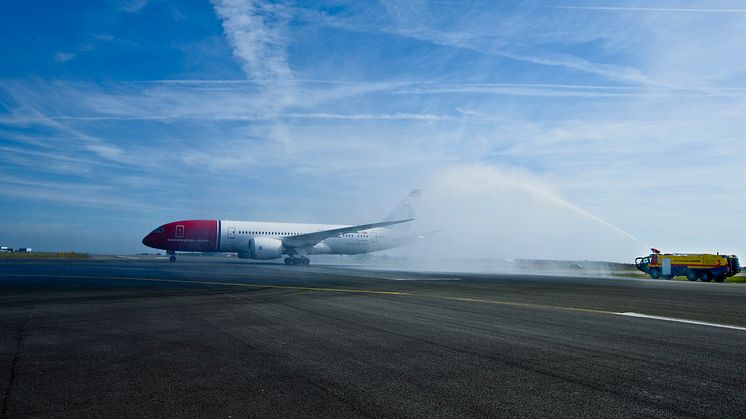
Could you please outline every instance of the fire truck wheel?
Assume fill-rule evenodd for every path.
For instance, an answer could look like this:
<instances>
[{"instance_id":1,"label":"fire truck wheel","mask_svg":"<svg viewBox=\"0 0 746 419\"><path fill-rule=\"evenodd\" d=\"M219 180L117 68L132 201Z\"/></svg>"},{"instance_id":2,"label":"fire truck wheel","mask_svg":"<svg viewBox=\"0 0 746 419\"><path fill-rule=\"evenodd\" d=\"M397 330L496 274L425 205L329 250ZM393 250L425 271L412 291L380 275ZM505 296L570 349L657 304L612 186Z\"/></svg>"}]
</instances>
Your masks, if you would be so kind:
<instances>
[{"instance_id":1,"label":"fire truck wheel","mask_svg":"<svg viewBox=\"0 0 746 419\"><path fill-rule=\"evenodd\" d=\"M720 283L724 282L725 278L725 276L721 275L719 275L714 278L715 282Z\"/></svg>"},{"instance_id":2,"label":"fire truck wheel","mask_svg":"<svg viewBox=\"0 0 746 419\"><path fill-rule=\"evenodd\" d=\"M687 279L690 281L695 281L698 279L698 275L696 271L692 270L689 270L687 273Z\"/></svg>"},{"instance_id":3,"label":"fire truck wheel","mask_svg":"<svg viewBox=\"0 0 746 419\"><path fill-rule=\"evenodd\" d=\"M658 279L661 277L661 273L660 269L656 268L651 268L649 272L650 277L653 279Z\"/></svg>"},{"instance_id":4,"label":"fire truck wheel","mask_svg":"<svg viewBox=\"0 0 746 419\"><path fill-rule=\"evenodd\" d=\"M702 281L705 282L710 282L712 279L710 272L706 271L702 271L699 276Z\"/></svg>"}]
</instances>

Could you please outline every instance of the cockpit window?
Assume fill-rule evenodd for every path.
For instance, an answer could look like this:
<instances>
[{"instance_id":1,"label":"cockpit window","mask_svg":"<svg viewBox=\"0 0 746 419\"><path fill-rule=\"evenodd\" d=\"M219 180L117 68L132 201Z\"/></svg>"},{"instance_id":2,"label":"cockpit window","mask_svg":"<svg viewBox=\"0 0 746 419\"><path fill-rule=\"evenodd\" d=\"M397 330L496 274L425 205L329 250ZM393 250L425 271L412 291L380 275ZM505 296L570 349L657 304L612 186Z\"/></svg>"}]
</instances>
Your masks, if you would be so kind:
<instances>
[{"instance_id":1,"label":"cockpit window","mask_svg":"<svg viewBox=\"0 0 746 419\"><path fill-rule=\"evenodd\" d=\"M156 228L156 229L151 232L153 233L163 233L164 231L163 227L160 227Z\"/></svg>"}]
</instances>

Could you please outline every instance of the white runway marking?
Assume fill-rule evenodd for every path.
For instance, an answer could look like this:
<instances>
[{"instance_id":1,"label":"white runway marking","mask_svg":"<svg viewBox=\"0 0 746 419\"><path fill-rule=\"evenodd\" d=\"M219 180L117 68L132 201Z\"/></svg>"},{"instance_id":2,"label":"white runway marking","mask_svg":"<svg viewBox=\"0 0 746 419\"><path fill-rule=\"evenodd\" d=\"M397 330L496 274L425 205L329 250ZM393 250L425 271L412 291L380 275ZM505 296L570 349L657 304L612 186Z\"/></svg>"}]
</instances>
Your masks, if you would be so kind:
<instances>
[{"instance_id":1,"label":"white runway marking","mask_svg":"<svg viewBox=\"0 0 746 419\"><path fill-rule=\"evenodd\" d=\"M463 280L460 278L424 278L409 277L405 278L399 277L381 277L381 279L396 281L458 281Z\"/></svg>"},{"instance_id":2,"label":"white runway marking","mask_svg":"<svg viewBox=\"0 0 746 419\"><path fill-rule=\"evenodd\" d=\"M650 315L638 313L630 312L624 312L620 313L616 313L614 314L631 317L644 318L675 322L699 325L723 328L737 330L746 331L746 327L744 327L729 325L714 323L692 320L682 319L669 317Z\"/></svg>"}]
</instances>

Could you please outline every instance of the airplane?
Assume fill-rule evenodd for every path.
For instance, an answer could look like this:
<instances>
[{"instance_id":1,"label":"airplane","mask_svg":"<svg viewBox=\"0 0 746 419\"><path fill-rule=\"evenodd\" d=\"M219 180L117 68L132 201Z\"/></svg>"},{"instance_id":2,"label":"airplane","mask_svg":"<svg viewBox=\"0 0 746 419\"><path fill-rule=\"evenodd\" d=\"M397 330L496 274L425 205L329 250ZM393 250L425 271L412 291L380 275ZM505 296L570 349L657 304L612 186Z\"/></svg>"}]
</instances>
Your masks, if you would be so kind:
<instances>
[{"instance_id":1,"label":"airplane","mask_svg":"<svg viewBox=\"0 0 746 419\"><path fill-rule=\"evenodd\" d=\"M176 262L176 252L236 252L239 258L259 260L281 259L285 255L284 263L288 265L309 265L310 259L306 256L321 254L341 254L352 255L379 251L397 247L413 242L418 236L406 235L407 223L413 221L417 202L422 193L421 189L415 189L406 196L384 221L350 226L338 225L220 220L186 220L172 222L159 226L142 239L142 243L148 247L165 250L171 262Z\"/></svg>"}]
</instances>

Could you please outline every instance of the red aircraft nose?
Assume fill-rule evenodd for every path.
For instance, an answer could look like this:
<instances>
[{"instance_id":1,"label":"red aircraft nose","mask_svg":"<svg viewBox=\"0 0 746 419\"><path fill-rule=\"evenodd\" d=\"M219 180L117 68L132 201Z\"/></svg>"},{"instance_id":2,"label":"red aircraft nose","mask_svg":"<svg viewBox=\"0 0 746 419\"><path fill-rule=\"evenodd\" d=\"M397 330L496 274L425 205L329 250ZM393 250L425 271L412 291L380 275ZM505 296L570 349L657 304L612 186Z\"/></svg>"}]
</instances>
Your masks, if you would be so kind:
<instances>
[{"instance_id":1,"label":"red aircraft nose","mask_svg":"<svg viewBox=\"0 0 746 419\"><path fill-rule=\"evenodd\" d=\"M143 238L142 243L149 247L173 251L215 252L218 248L218 230L219 226L217 220L185 220L165 224L157 228Z\"/></svg>"},{"instance_id":2,"label":"red aircraft nose","mask_svg":"<svg viewBox=\"0 0 746 419\"><path fill-rule=\"evenodd\" d=\"M141 240L143 244L149 247L163 249L165 242L165 226L160 226L147 235Z\"/></svg>"}]
</instances>

